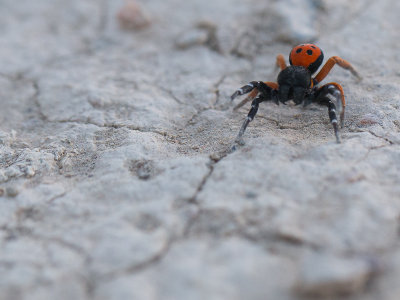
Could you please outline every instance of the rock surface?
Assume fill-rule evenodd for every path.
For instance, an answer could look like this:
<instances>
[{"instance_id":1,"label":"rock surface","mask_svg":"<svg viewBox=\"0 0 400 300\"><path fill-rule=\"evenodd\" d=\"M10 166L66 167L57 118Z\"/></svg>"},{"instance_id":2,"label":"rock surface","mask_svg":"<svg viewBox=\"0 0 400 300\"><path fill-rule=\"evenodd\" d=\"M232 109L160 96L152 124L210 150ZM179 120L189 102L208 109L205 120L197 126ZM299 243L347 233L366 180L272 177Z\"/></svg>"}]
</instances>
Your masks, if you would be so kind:
<instances>
[{"instance_id":1,"label":"rock surface","mask_svg":"<svg viewBox=\"0 0 400 300\"><path fill-rule=\"evenodd\" d=\"M227 0L204 1L152 0L138 3L148 17L146 25L121 28L117 17L127 2L106 0L68 1L54 0L22 1L2 0L0 14L0 200L0 299L267 299L296 300L313 295L318 298L346 295L349 300L399 300L400 252L399 234L400 198L400 71L398 1L302 1L294 6L293 1ZM303 107L263 104L244 136L246 144L232 153L228 151L248 110L248 105L234 112L229 97L237 88L252 80L275 80L274 64L277 53L286 55L300 39L313 41L323 49L326 57L338 55L350 61L364 78L360 83L345 70L335 67L326 80L343 84L347 99L345 126L341 132L342 144L336 144L326 109L318 106Z\"/></svg>"},{"instance_id":2,"label":"rock surface","mask_svg":"<svg viewBox=\"0 0 400 300\"><path fill-rule=\"evenodd\" d=\"M303 258L298 277L297 290L306 296L323 297L348 294L354 293L363 288L367 283L374 271L374 265L372 261L360 259L343 258L319 253L310 253Z\"/></svg>"}]
</instances>

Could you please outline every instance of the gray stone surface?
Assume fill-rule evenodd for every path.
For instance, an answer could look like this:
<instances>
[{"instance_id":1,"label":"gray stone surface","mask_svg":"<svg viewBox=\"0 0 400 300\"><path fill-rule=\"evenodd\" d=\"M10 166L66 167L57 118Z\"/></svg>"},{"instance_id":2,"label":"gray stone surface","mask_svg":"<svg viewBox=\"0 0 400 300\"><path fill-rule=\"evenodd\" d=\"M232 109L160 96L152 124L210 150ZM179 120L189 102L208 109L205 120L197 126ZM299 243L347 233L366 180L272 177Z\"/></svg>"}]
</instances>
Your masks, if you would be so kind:
<instances>
[{"instance_id":1,"label":"gray stone surface","mask_svg":"<svg viewBox=\"0 0 400 300\"><path fill-rule=\"evenodd\" d=\"M318 296L318 297L339 295L344 294L350 294L356 292L365 286L373 273L375 267L374 262L363 259L342 258L318 253L310 253L303 258L302 265L299 272L297 286L298 292L302 293L306 296Z\"/></svg>"},{"instance_id":2,"label":"gray stone surface","mask_svg":"<svg viewBox=\"0 0 400 300\"><path fill-rule=\"evenodd\" d=\"M19 1L1 0L0 8L0 299L270 299L295 300L310 297L336 299L345 294L348 300L399 300L400 252L399 234L400 196L400 106L399 2L394 0L379 1L263 1L217 0L210 2L196 0L140 1L134 13L120 11L127 7L123 0ZM338 55L350 61L364 78L360 83L345 70L335 67L325 82L336 81L343 85L347 99L347 114L341 144L336 144L325 108L316 106L304 107L263 104L244 136L246 144L232 153L228 151L248 110L248 105L234 112L229 97L235 89L252 80L273 81L276 77L274 65L277 53L288 54L293 44L312 40L323 49L326 57ZM125 21L136 26L120 26L121 13Z\"/></svg>"}]
</instances>

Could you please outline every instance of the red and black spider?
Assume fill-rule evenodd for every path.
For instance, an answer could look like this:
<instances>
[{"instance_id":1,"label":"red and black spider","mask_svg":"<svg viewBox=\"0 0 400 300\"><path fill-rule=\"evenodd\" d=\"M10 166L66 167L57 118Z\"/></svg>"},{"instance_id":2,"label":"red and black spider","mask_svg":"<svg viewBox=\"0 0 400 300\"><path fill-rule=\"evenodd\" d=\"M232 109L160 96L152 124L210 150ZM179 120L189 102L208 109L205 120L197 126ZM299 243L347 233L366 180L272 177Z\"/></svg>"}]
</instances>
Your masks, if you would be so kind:
<instances>
[{"instance_id":1,"label":"red and black spider","mask_svg":"<svg viewBox=\"0 0 400 300\"><path fill-rule=\"evenodd\" d=\"M361 78L357 71L353 68L349 62L337 56L330 57L315 77L311 77L318 69L322 63L324 56L322 50L314 44L303 44L295 47L291 50L289 57L290 66L287 66L284 58L282 54L278 55L276 60L276 64L281 70L277 79L277 83L273 82L252 81L239 89L231 96L231 100L235 99L237 96L249 93L249 96L236 106L235 109L239 108L248 101L252 100L251 108L242 126L236 139L236 143L243 143L242 137L248 125L254 118L258 110L260 103L264 101L272 101L278 104L281 102L285 104L288 100L293 100L296 105L303 103L304 106L315 103L327 106L330 120L333 126L337 142L340 143L336 114L336 105L340 106L340 123L342 128L344 123L345 103L345 99L342 86L336 82L332 82L319 87L317 86L328 74L335 64L349 71L359 79Z\"/></svg>"}]
</instances>

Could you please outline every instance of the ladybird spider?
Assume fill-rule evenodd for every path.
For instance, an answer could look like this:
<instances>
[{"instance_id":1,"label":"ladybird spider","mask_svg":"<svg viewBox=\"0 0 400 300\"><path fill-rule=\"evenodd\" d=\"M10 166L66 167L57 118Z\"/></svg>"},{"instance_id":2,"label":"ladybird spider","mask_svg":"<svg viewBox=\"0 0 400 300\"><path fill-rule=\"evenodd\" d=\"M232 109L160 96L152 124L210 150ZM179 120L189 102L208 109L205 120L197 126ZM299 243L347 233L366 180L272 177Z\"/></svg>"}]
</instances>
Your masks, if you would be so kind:
<instances>
[{"instance_id":1,"label":"ladybird spider","mask_svg":"<svg viewBox=\"0 0 400 300\"><path fill-rule=\"evenodd\" d=\"M272 101L279 105L280 101L284 104L289 100L293 100L296 105L303 103L304 106L314 103L327 106L330 122L332 123L337 143L340 143L336 113L336 106L334 102L340 107L340 124L343 128L345 109L345 99L342 86L336 82L332 82L319 87L317 86L328 74L335 64L349 71L361 81L360 76L350 63L343 59L337 56L330 57L315 77L311 77L318 69L322 63L324 56L322 50L314 44L304 44L294 47L291 51L289 57L290 66L287 66L283 55L279 54L276 59L276 66L280 68L280 72L277 79L277 83L273 82L252 81L239 89L231 96L231 100L235 99L237 96L250 93L245 99L234 108L235 110L242 106L248 101L252 100L252 105L247 117L244 121L242 125L235 141L240 144L243 144L242 137L248 125L254 118L258 110L260 103L264 101Z\"/></svg>"}]
</instances>

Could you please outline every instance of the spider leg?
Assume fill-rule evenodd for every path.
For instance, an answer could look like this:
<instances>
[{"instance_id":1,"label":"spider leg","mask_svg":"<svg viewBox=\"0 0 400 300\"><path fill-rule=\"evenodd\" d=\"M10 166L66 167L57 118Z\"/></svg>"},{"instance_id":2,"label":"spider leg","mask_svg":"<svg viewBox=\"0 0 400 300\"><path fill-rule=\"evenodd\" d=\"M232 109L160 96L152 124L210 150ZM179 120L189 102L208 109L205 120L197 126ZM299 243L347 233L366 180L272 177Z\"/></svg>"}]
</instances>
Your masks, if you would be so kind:
<instances>
[{"instance_id":1,"label":"spider leg","mask_svg":"<svg viewBox=\"0 0 400 300\"><path fill-rule=\"evenodd\" d=\"M262 82L260 81L251 81L251 82L244 86L243 86L234 92L231 97L231 101L235 99L237 96L249 93L262 84Z\"/></svg>"},{"instance_id":2,"label":"spider leg","mask_svg":"<svg viewBox=\"0 0 400 300\"><path fill-rule=\"evenodd\" d=\"M278 86L276 83L272 83L266 82L268 83L263 83L259 85L258 89L260 94L254 98L252 102L251 108L249 112L240 129L235 142L239 144L243 144L242 137L246 129L249 124L254 118L258 110L260 103L264 101L273 101L276 103L278 102L277 97L277 92Z\"/></svg>"},{"instance_id":3,"label":"spider leg","mask_svg":"<svg viewBox=\"0 0 400 300\"><path fill-rule=\"evenodd\" d=\"M279 54L276 58L276 69L280 68L279 69L281 70L285 69L287 67L284 56L281 54Z\"/></svg>"},{"instance_id":4,"label":"spider leg","mask_svg":"<svg viewBox=\"0 0 400 300\"><path fill-rule=\"evenodd\" d=\"M334 103L330 100L328 103L328 112L331 123L334 129L334 131L337 143L341 143L340 138L338 132L338 128L336 114L336 107Z\"/></svg>"},{"instance_id":5,"label":"spider leg","mask_svg":"<svg viewBox=\"0 0 400 300\"><path fill-rule=\"evenodd\" d=\"M341 85L335 82L331 82L323 86L327 86L327 88L330 94L335 97L337 104L340 108L340 127L343 128L344 126L345 109L346 105L344 93L343 89ZM340 103L339 101L340 98Z\"/></svg>"},{"instance_id":6,"label":"spider leg","mask_svg":"<svg viewBox=\"0 0 400 300\"><path fill-rule=\"evenodd\" d=\"M259 93L258 89L254 89L254 90L250 92L250 94L234 107L233 110L236 110L240 108L248 102L253 100Z\"/></svg>"},{"instance_id":7,"label":"spider leg","mask_svg":"<svg viewBox=\"0 0 400 300\"><path fill-rule=\"evenodd\" d=\"M268 94L270 89L278 89L278 85L274 82L261 82L259 81L255 83L257 83L257 87L254 87L251 91L249 95L233 108L233 110L237 110L248 102L253 100L259 93L263 91L267 93ZM241 95L239 90L245 91L249 85L250 84L254 85L254 81L252 82L251 82L247 85L243 87L238 90L231 96L231 101L239 95ZM278 103L277 100L276 103Z\"/></svg>"},{"instance_id":8,"label":"spider leg","mask_svg":"<svg viewBox=\"0 0 400 300\"><path fill-rule=\"evenodd\" d=\"M337 143L340 143L339 131L338 126L338 122L336 114L336 110L337 106L341 108L340 119L341 127L343 127L344 119L344 109L345 107L343 90L341 86L337 83L332 82L325 85L319 88L316 93L315 101L319 103L328 107L328 112L330 121L333 127Z\"/></svg>"},{"instance_id":9,"label":"spider leg","mask_svg":"<svg viewBox=\"0 0 400 300\"><path fill-rule=\"evenodd\" d=\"M316 84L322 81L328 74L335 64L337 64L341 67L345 69L350 71L353 75L357 77L358 80L361 80L362 78L359 74L349 62L343 59L338 56L332 56L334 57L330 57L323 67L321 68L320 72L316 75L314 79L314 83Z\"/></svg>"},{"instance_id":10,"label":"spider leg","mask_svg":"<svg viewBox=\"0 0 400 300\"><path fill-rule=\"evenodd\" d=\"M253 99L251 108L239 131L237 138L236 137L235 142L240 143L238 144L243 144L242 137L248 125L254 118L257 112L259 107L259 103L266 100L260 95Z\"/></svg>"}]
</instances>

